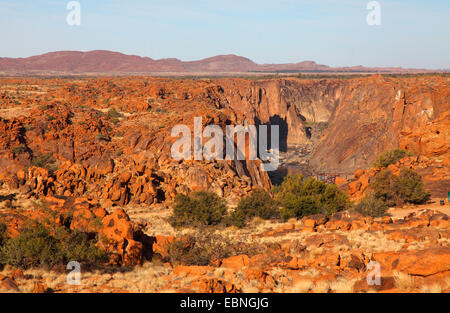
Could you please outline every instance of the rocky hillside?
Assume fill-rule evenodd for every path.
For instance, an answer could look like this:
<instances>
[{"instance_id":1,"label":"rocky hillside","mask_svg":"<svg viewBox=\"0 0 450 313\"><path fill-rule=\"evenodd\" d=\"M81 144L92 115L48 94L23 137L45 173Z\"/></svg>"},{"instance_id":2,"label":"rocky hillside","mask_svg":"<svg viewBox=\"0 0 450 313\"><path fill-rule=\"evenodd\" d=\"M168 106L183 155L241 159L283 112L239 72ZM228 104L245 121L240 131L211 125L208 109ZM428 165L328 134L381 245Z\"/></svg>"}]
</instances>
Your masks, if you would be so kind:
<instances>
[{"instance_id":1,"label":"rocky hillside","mask_svg":"<svg viewBox=\"0 0 450 313\"><path fill-rule=\"evenodd\" d=\"M313 172L354 173L349 180L341 179L336 182L355 200L361 199L370 181L380 169L371 166L380 151L400 147L413 153L388 167L395 174L403 167L416 169L424 178L426 187L440 197L450 189L449 156L449 84L446 76L405 77L399 78L376 76L345 79L301 79L297 77L256 80L235 78L221 79L168 79L144 77L100 78L0 78L0 244L14 247L16 237L28 235L25 226L31 221L38 221L48 230L37 233L58 252L59 262L67 258L65 246L73 238L86 238L76 243L83 252L106 254L100 270L83 273L83 286L68 286L62 272L31 269L22 270L5 266L0 274L0 291L73 292L175 291L180 292L445 292L449 292L449 217L440 211L430 210L429 203L399 218L372 218L345 211L328 216L320 214L287 221L254 219L243 229L225 225L206 227L200 231L188 227L180 231L172 227L167 218L175 196L201 190L211 191L226 199L230 209L254 188L271 189L272 183L267 172L261 171L261 160L176 161L171 157L172 127L179 124L193 126L194 117L202 117L203 125L257 124L280 125L282 149L290 149L293 158L305 147L313 150L307 157ZM367 268L373 260L382 266L382 285L367 285ZM126 273L121 266L129 267Z\"/></svg>"},{"instance_id":2,"label":"rocky hillside","mask_svg":"<svg viewBox=\"0 0 450 313\"><path fill-rule=\"evenodd\" d=\"M100 231L113 243L107 246L112 261L142 264L126 271L114 269L83 272L83 283L77 287L66 284L66 274L55 271L6 269L0 273L0 291L5 292L138 292L231 293L252 292L340 293L359 292L450 292L449 272L450 268L449 228L450 222L448 215L432 210L422 210L395 221L388 217L378 219L366 218L356 214L338 213L330 217L319 215L304 218L294 223L279 224L268 221L245 230L223 230L211 240L205 240L200 236L194 238L201 240L200 251L210 257L219 257L205 260L205 255L185 255L182 259L169 248L177 244L187 247L193 244L185 232L183 236L143 236L129 220L127 215L119 209L110 215L85 202L53 199L52 207L62 212L74 205L76 218L70 226L74 228L87 227L84 218L90 214L103 214ZM368 285L367 278L373 262L378 262L380 269L379 284ZM233 249L231 254L225 254L226 249Z\"/></svg>"},{"instance_id":3,"label":"rocky hillside","mask_svg":"<svg viewBox=\"0 0 450 313\"><path fill-rule=\"evenodd\" d=\"M212 124L225 125L229 123L237 124L241 122L231 109L222 107L213 95L220 87L210 82L180 81L149 79L145 80L125 78L111 81L107 79L75 81L54 80L42 81L19 81L5 80L1 95L3 108L0 122L1 136L0 145L2 180L7 182L11 188L18 188L34 197L53 195L79 196L84 195L102 198L118 205L125 205L131 201L139 203L160 203L171 199L178 193L185 193L192 190L207 189L229 198L238 198L255 186L270 189L271 185L267 173L261 171L258 161L220 161L202 162L194 161L178 162L171 157L170 150L175 139L170 136L172 127L177 124L192 125L195 116L202 116L204 125Z\"/></svg>"},{"instance_id":4,"label":"rocky hillside","mask_svg":"<svg viewBox=\"0 0 450 313\"><path fill-rule=\"evenodd\" d=\"M342 173L349 174L360 168L369 168L376 157L383 151L399 147L412 152L416 156L430 159L429 169L449 166L449 89L448 78L439 76L400 78L375 76L367 78L310 80L294 78L261 80L237 79L194 80L143 78L88 79L77 80L63 79L40 80L36 79L3 79L0 91L0 127L2 131L0 147L3 180L16 176L12 185L19 187L35 178L31 166L41 164L48 157L59 165L56 171L43 175L44 194L82 195L87 192L124 204L133 199L142 202L165 201L179 192L195 189L211 189L222 195L235 197L257 185L270 190L270 182L267 173L262 173L254 162L184 162L180 164L170 158L170 147L175 138L171 138L170 131L175 124L192 125L194 116L202 116L204 124L273 124L280 125L280 144L283 151L289 146L313 146L309 161L314 172ZM317 138L311 137L316 125L325 127ZM141 195L143 185L152 180L154 187ZM126 179L120 177L125 170L129 173ZM86 176L94 182L86 184ZM49 178L51 186L45 185Z\"/></svg>"}]
</instances>

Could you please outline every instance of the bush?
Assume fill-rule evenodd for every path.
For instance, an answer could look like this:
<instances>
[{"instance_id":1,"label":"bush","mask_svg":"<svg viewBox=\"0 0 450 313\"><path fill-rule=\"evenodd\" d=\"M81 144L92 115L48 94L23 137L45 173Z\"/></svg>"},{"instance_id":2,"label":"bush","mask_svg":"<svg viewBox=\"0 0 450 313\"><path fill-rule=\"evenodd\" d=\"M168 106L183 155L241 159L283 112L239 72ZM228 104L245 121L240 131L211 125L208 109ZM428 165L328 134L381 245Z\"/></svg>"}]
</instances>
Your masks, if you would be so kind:
<instances>
[{"instance_id":1,"label":"bush","mask_svg":"<svg viewBox=\"0 0 450 313\"><path fill-rule=\"evenodd\" d=\"M42 154L41 152L38 156L34 157L31 163L32 166L44 168L46 169L51 173L55 172L57 170L57 166L56 161L52 154L53 153Z\"/></svg>"},{"instance_id":2,"label":"bush","mask_svg":"<svg viewBox=\"0 0 450 313\"><path fill-rule=\"evenodd\" d=\"M251 256L262 252L262 247L242 242L238 242L234 241L230 238L215 234L208 233L205 233L189 236L183 240L177 240L169 245L169 256L167 261L174 265L182 264L183 265L198 265L203 266L212 264L218 260L237 255L245 254Z\"/></svg>"},{"instance_id":3,"label":"bush","mask_svg":"<svg viewBox=\"0 0 450 313\"><path fill-rule=\"evenodd\" d=\"M230 219L230 223L239 227L244 227L246 223L254 217L258 217L264 219L269 219L277 217L279 214L277 207L277 204L266 191L261 189L258 189L253 191L247 196L241 199L235 211L231 214Z\"/></svg>"},{"instance_id":4,"label":"bush","mask_svg":"<svg viewBox=\"0 0 450 313\"><path fill-rule=\"evenodd\" d=\"M195 265L203 266L208 265L215 260L218 260L230 256L229 252L226 249L226 245L225 241L217 236L205 235L197 235L195 236L191 236L183 240L177 240L171 243L168 251L169 257L168 261L172 264Z\"/></svg>"},{"instance_id":5,"label":"bush","mask_svg":"<svg viewBox=\"0 0 450 313\"><path fill-rule=\"evenodd\" d=\"M111 122L115 125L117 125L120 121L120 119L118 118L111 118Z\"/></svg>"},{"instance_id":6,"label":"bush","mask_svg":"<svg viewBox=\"0 0 450 313\"><path fill-rule=\"evenodd\" d=\"M35 222L28 222L17 236L6 240L0 250L0 264L6 265L7 264L24 269L32 267L44 266L51 267L58 264L65 264L71 261L75 261L82 262L88 265L93 265L97 262L104 260L104 255L94 244L94 240L90 240L86 234L77 232L70 233L69 229L63 228L59 228L53 236L47 228L40 224Z\"/></svg>"},{"instance_id":7,"label":"bush","mask_svg":"<svg viewBox=\"0 0 450 313\"><path fill-rule=\"evenodd\" d=\"M192 226L203 226L220 224L223 220L227 210L226 204L225 200L221 199L215 193L200 191L202 192L196 192L189 196L181 194L178 194L175 198L173 209L173 213L169 220L172 226L176 227L189 225Z\"/></svg>"},{"instance_id":8,"label":"bush","mask_svg":"<svg viewBox=\"0 0 450 313\"><path fill-rule=\"evenodd\" d=\"M401 159L406 156L410 154L405 151L400 149L395 149L393 150L387 151L382 154L378 157L374 163L374 166L383 168L396 163Z\"/></svg>"},{"instance_id":9,"label":"bush","mask_svg":"<svg viewBox=\"0 0 450 313\"><path fill-rule=\"evenodd\" d=\"M106 256L103 251L97 248L95 244L96 240L93 238L89 238L88 234L78 231L74 231L70 232L65 228L60 228L58 231L58 237L57 237L60 241L60 247L63 257L64 264L71 261L75 261L82 262L86 265L94 265L106 261Z\"/></svg>"},{"instance_id":10,"label":"bush","mask_svg":"<svg viewBox=\"0 0 450 313\"><path fill-rule=\"evenodd\" d=\"M394 175L390 170L385 169L378 173L368 187L374 191L376 197L380 199L389 206L393 206L395 205L399 206L406 203L421 204L426 203L430 197L430 192L425 191L421 176L412 169L402 168L398 176Z\"/></svg>"},{"instance_id":11,"label":"bush","mask_svg":"<svg viewBox=\"0 0 450 313\"><path fill-rule=\"evenodd\" d=\"M353 210L365 216L376 217L380 217L388 215L387 211L389 207L388 207L384 201L376 197L374 193L368 193L359 203L355 205Z\"/></svg>"},{"instance_id":12,"label":"bush","mask_svg":"<svg viewBox=\"0 0 450 313\"><path fill-rule=\"evenodd\" d=\"M4 264L8 264L16 267L25 268L33 267L43 265L53 266L60 260L61 256L58 247L58 243L56 239L52 237L44 226L38 224L36 225L29 225L24 228L19 235L10 239L5 242L0 251L0 263Z\"/></svg>"},{"instance_id":13,"label":"bush","mask_svg":"<svg viewBox=\"0 0 450 313\"><path fill-rule=\"evenodd\" d=\"M296 175L292 176L286 176L282 184L273 188L275 200L279 201L283 208L281 210L281 217L286 220L290 218L301 218L305 216L321 213L329 215L348 208L350 204L348 197L345 193L338 189L337 185L327 184L312 177L310 177L304 180L302 175Z\"/></svg>"},{"instance_id":14,"label":"bush","mask_svg":"<svg viewBox=\"0 0 450 313\"><path fill-rule=\"evenodd\" d=\"M123 117L123 116L124 115L119 112L114 108L113 108L108 111L108 117L111 119L117 119Z\"/></svg>"}]
</instances>

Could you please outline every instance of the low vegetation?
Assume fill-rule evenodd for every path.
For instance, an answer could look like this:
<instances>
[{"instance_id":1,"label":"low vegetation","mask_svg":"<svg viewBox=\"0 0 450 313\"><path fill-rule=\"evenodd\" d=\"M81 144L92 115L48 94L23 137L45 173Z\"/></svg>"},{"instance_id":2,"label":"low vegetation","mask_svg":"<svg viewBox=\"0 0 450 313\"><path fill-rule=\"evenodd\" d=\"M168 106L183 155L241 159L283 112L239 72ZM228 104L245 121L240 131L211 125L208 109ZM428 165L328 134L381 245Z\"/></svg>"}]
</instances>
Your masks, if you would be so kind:
<instances>
[{"instance_id":1,"label":"low vegetation","mask_svg":"<svg viewBox=\"0 0 450 313\"><path fill-rule=\"evenodd\" d=\"M114 108L111 108L108 112L108 116L112 123L115 124L119 123L120 119L124 117L123 114L122 114Z\"/></svg>"},{"instance_id":2,"label":"low vegetation","mask_svg":"<svg viewBox=\"0 0 450 313\"><path fill-rule=\"evenodd\" d=\"M388 215L388 211L389 207L384 201L376 197L373 192L366 194L365 199L362 199L359 203L354 206L353 210L358 213L362 214L364 216L376 217L380 217Z\"/></svg>"},{"instance_id":3,"label":"low vegetation","mask_svg":"<svg viewBox=\"0 0 450 313\"><path fill-rule=\"evenodd\" d=\"M226 201L217 196L215 193L201 191L188 195L179 194L174 198L173 213L169 220L172 226L176 227L185 226L202 226L217 225L224 221L225 215L227 211Z\"/></svg>"},{"instance_id":4,"label":"low vegetation","mask_svg":"<svg viewBox=\"0 0 450 313\"><path fill-rule=\"evenodd\" d=\"M230 219L230 223L239 227L244 227L248 221L255 217L258 217L265 220L273 218L277 218L279 216L279 212L277 203L266 191L261 189L258 189L253 191L247 196L241 199L235 211L231 214Z\"/></svg>"},{"instance_id":5,"label":"low vegetation","mask_svg":"<svg viewBox=\"0 0 450 313\"><path fill-rule=\"evenodd\" d=\"M41 152L40 154L33 158L32 163L31 161L31 166L39 167L47 169L49 173L53 173L54 172L58 169L56 161L52 153L42 154Z\"/></svg>"},{"instance_id":6,"label":"low vegetation","mask_svg":"<svg viewBox=\"0 0 450 313\"><path fill-rule=\"evenodd\" d=\"M280 217L285 220L292 218L301 218L305 216L321 213L329 215L350 208L350 202L346 193L342 191L334 184L327 184L312 177L305 179L302 175L286 176L281 185L273 188L274 198L265 191L260 189L255 190L241 200L234 211L228 214L225 200L210 192L197 192L190 195L180 194L176 196L169 221L173 227L192 226L197 227L217 225L221 224L227 226L234 225L240 228L244 227L251 220L256 217L266 220Z\"/></svg>"},{"instance_id":7,"label":"low vegetation","mask_svg":"<svg viewBox=\"0 0 450 313\"><path fill-rule=\"evenodd\" d=\"M327 184L312 177L306 179L301 175L295 175L286 177L281 185L273 187L274 198L282 205L281 213L281 217L285 220L292 218L301 218L305 216L321 213L329 215L349 208L350 204L348 197L343 191L339 190L337 186L332 184Z\"/></svg>"},{"instance_id":8,"label":"low vegetation","mask_svg":"<svg viewBox=\"0 0 450 313\"><path fill-rule=\"evenodd\" d=\"M95 265L104 260L105 256L95 245L95 239L89 238L87 234L75 231L71 232L66 227L61 227L53 234L43 225L30 220L23 227L18 235L12 238L7 239L3 238L0 250L0 265L9 265L24 269L34 267L52 267L59 264L66 264L71 261L75 260L85 265Z\"/></svg>"},{"instance_id":9,"label":"low vegetation","mask_svg":"<svg viewBox=\"0 0 450 313\"><path fill-rule=\"evenodd\" d=\"M6 239L6 235L7 229L6 225L2 223L0 223L0 247L1 247Z\"/></svg>"},{"instance_id":10,"label":"low vegetation","mask_svg":"<svg viewBox=\"0 0 450 313\"><path fill-rule=\"evenodd\" d=\"M410 153L400 149L393 149L395 150L390 150L385 152L378 157L375 161L373 165L376 167L381 167L381 168L389 166L389 165L397 163L398 161L406 156L410 155Z\"/></svg>"},{"instance_id":11,"label":"low vegetation","mask_svg":"<svg viewBox=\"0 0 450 313\"><path fill-rule=\"evenodd\" d=\"M11 151L16 155L20 155L26 152L26 147L22 146L16 146L11 149Z\"/></svg>"},{"instance_id":12,"label":"low vegetation","mask_svg":"<svg viewBox=\"0 0 450 313\"><path fill-rule=\"evenodd\" d=\"M228 257L245 254L251 256L261 252L262 247L246 242L238 242L227 237L209 232L204 232L202 233L186 237L182 240L177 240L170 244L168 260L171 264L194 265L200 265L202 266L214 264L215 262Z\"/></svg>"},{"instance_id":13,"label":"low vegetation","mask_svg":"<svg viewBox=\"0 0 450 313\"><path fill-rule=\"evenodd\" d=\"M395 205L400 206L406 203L419 204L426 203L430 197L430 193L425 190L421 177L418 173L411 169L405 168L401 168L399 175L394 175L390 170L386 169L379 172L369 186L374 192L374 196L382 201L389 206L393 206Z\"/></svg>"}]
</instances>

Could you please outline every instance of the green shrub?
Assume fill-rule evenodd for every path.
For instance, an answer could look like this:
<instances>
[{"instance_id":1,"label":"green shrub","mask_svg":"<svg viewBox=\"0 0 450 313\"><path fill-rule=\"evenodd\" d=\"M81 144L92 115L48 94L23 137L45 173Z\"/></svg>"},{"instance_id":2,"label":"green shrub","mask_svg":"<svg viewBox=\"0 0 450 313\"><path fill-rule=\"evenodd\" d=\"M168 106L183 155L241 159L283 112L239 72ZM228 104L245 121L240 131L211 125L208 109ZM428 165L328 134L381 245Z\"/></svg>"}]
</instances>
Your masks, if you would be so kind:
<instances>
[{"instance_id":1,"label":"green shrub","mask_svg":"<svg viewBox=\"0 0 450 313\"><path fill-rule=\"evenodd\" d=\"M56 239L52 237L44 226L37 224L35 225L27 225L17 236L10 239L5 242L0 251L0 263L10 265L21 268L26 268L40 266L44 265L51 266L55 265L60 259L61 255L58 247L58 243Z\"/></svg>"},{"instance_id":2,"label":"green shrub","mask_svg":"<svg viewBox=\"0 0 450 313\"><path fill-rule=\"evenodd\" d=\"M273 190L275 200L279 201L282 206L281 213L281 217L286 220L290 218L301 218L305 216L321 213L330 215L336 212L345 210L349 207L350 203L347 195L343 192L335 185L331 184L327 184L312 177L310 177L304 180L302 175L295 175L291 176L286 176L283 182L280 186L275 186Z\"/></svg>"},{"instance_id":3,"label":"green shrub","mask_svg":"<svg viewBox=\"0 0 450 313\"><path fill-rule=\"evenodd\" d=\"M230 219L230 223L239 227L244 227L246 223L254 217L258 217L264 219L269 219L277 217L279 213L277 206L277 204L265 190L261 189L256 189L249 194L245 197L241 199L235 211L231 214Z\"/></svg>"},{"instance_id":4,"label":"green shrub","mask_svg":"<svg viewBox=\"0 0 450 313\"><path fill-rule=\"evenodd\" d=\"M78 231L74 231L70 232L65 228L60 228L59 232L60 246L62 253L64 257L64 262L67 263L71 261L75 261L82 262L86 265L94 265L106 261L106 257L104 253L99 249L95 245L95 240L89 238L88 234ZM61 237L61 231L63 235Z\"/></svg>"},{"instance_id":5,"label":"green shrub","mask_svg":"<svg viewBox=\"0 0 450 313\"><path fill-rule=\"evenodd\" d=\"M398 176L394 175L390 170L386 169L379 172L369 186L374 192L376 197L380 199L389 206L400 205L407 203L422 204L428 201L430 197L430 193L425 190L424 187L421 176L412 169L402 168Z\"/></svg>"},{"instance_id":6,"label":"green shrub","mask_svg":"<svg viewBox=\"0 0 450 313\"><path fill-rule=\"evenodd\" d=\"M373 165L376 167L386 167L392 164L396 164L399 160L408 155L410 155L409 153L403 150L399 149L395 149L393 150L387 151L380 155L375 161Z\"/></svg>"},{"instance_id":7,"label":"green shrub","mask_svg":"<svg viewBox=\"0 0 450 313\"><path fill-rule=\"evenodd\" d=\"M400 170L400 174L394 185L395 188L399 193L404 201L405 202L416 204L422 204L427 202L430 198L430 193L424 189L424 185L421 177L418 173L411 169L404 168Z\"/></svg>"},{"instance_id":8,"label":"green shrub","mask_svg":"<svg viewBox=\"0 0 450 313\"><path fill-rule=\"evenodd\" d=\"M174 227L185 226L187 225L192 226L197 226L216 225L222 222L227 210L225 200L218 197L215 193L200 191L188 196L187 195L179 194L175 197L175 201L173 207L173 213L169 220L169 221Z\"/></svg>"},{"instance_id":9,"label":"green shrub","mask_svg":"<svg viewBox=\"0 0 450 313\"><path fill-rule=\"evenodd\" d=\"M94 239L88 239L87 234L76 232L71 233L67 228L59 228L53 236L44 225L30 221L25 224L18 235L12 238L5 240L0 250L0 264L6 265L7 264L17 267L27 269L25 268L45 266L50 267L59 264L65 264L71 261L77 261L86 265L93 265L105 259L104 255L94 244Z\"/></svg>"},{"instance_id":10,"label":"green shrub","mask_svg":"<svg viewBox=\"0 0 450 313\"><path fill-rule=\"evenodd\" d=\"M56 161L52 154L53 153L42 154L41 152L38 156L34 157L31 163L32 166L44 168L48 170L51 174L57 170L57 166Z\"/></svg>"},{"instance_id":11,"label":"green shrub","mask_svg":"<svg viewBox=\"0 0 450 313\"><path fill-rule=\"evenodd\" d=\"M359 203L354 206L353 210L365 216L376 217L380 217L388 215L387 211L389 207L387 205L384 201L376 197L374 193L368 193Z\"/></svg>"}]
</instances>

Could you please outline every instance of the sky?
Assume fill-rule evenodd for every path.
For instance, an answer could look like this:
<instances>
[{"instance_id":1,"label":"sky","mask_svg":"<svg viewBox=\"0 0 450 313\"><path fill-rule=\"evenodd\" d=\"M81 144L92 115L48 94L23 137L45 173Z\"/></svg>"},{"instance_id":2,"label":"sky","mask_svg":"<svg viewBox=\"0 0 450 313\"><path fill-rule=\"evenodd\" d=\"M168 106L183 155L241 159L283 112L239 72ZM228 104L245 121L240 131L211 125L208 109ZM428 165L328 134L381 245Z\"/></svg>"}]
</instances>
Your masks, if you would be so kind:
<instances>
[{"instance_id":1,"label":"sky","mask_svg":"<svg viewBox=\"0 0 450 313\"><path fill-rule=\"evenodd\" d=\"M68 13L67 4L71 1L59 0L0 0L0 57L26 57L53 51L68 50L86 51L95 50L108 50L158 59L165 58L177 58L185 61L196 60L222 54L234 54L247 57L258 63L290 63L308 60L332 66L399 66L413 68L450 69L450 0L380 0L380 25L367 25L367 15L374 11L367 9L368 0L140 0L79 0L81 21L80 26L70 26L66 21Z\"/></svg>"}]
</instances>

